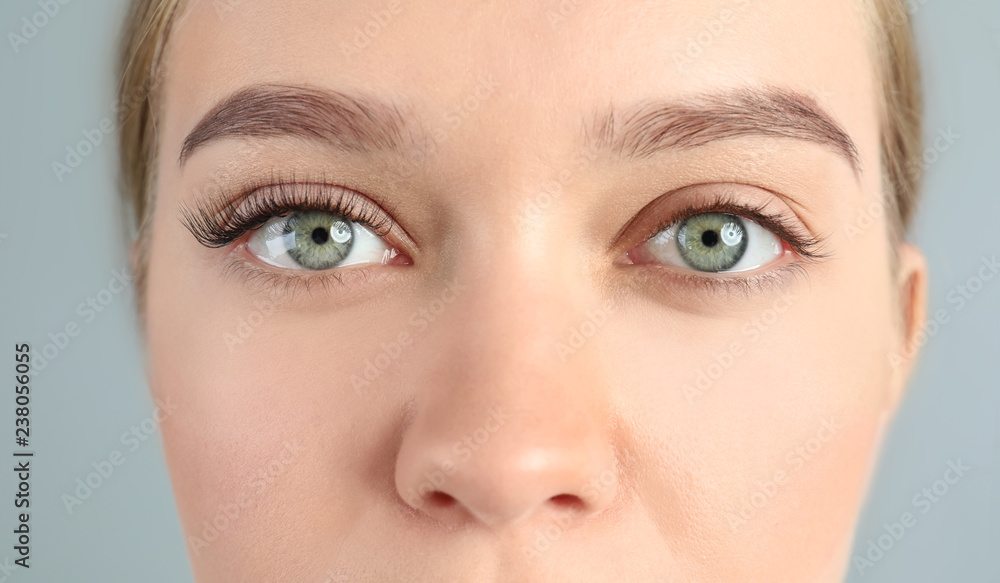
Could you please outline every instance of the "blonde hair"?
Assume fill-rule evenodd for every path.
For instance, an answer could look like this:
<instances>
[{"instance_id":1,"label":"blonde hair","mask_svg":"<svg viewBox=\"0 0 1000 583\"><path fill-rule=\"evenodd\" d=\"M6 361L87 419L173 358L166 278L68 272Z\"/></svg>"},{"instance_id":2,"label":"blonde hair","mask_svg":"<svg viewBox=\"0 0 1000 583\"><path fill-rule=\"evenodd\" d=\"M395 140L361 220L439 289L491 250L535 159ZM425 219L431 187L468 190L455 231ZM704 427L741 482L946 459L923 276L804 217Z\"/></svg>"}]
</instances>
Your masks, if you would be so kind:
<instances>
[{"instance_id":1,"label":"blonde hair","mask_svg":"<svg viewBox=\"0 0 1000 583\"><path fill-rule=\"evenodd\" d=\"M119 103L129 103L119 127L120 169L123 187L122 196L134 226L137 246L134 275L142 313L149 234L155 197L153 185L156 153L156 121L158 90L162 76L160 68L162 55L175 21L183 8L183 0L133 0L126 20L120 48L120 70ZM873 36L875 73L881 84L881 162L884 169L883 199L893 242L901 241L913 218L922 176L922 103L919 68L909 13L903 0L862 0Z\"/></svg>"},{"instance_id":2,"label":"blonde hair","mask_svg":"<svg viewBox=\"0 0 1000 583\"><path fill-rule=\"evenodd\" d=\"M880 156L883 169L883 196L893 242L901 241L913 220L919 196L924 167L923 158L923 103L920 71L909 10L910 2L901 0L865 0L873 34L875 72L881 85L881 99Z\"/></svg>"},{"instance_id":3,"label":"blonde hair","mask_svg":"<svg viewBox=\"0 0 1000 583\"><path fill-rule=\"evenodd\" d=\"M132 0L126 19L119 49L120 83L118 88L119 118L119 167L122 199L134 229L136 250L132 265L139 315L144 315L146 270L155 192L153 185L157 142L156 137L156 115L158 111L159 87L162 81L161 58L175 20L181 9L182 0Z\"/></svg>"}]
</instances>

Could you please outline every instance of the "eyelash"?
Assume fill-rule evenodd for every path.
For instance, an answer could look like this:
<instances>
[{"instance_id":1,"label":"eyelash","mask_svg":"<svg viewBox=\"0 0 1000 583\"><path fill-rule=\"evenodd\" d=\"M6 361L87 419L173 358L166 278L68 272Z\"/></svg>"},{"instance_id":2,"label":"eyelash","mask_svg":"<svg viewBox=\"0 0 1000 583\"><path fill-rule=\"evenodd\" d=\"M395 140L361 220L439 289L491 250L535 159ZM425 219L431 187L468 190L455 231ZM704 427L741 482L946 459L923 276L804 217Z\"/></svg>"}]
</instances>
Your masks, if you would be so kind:
<instances>
[{"instance_id":1,"label":"eyelash","mask_svg":"<svg viewBox=\"0 0 1000 583\"><path fill-rule=\"evenodd\" d=\"M663 265L641 265L639 272L652 280L655 288L669 292L677 290L678 284L699 290L707 296L729 300L735 293L746 299L764 294L789 283L793 279L808 276L804 264L817 262L829 256L822 251L826 238L803 234L802 229L782 214L766 211L767 204L747 204L730 197L723 197L709 203L700 205L690 205L659 223L643 241L649 241L665 229L695 215L707 213L727 213L751 220L772 232L802 260L762 272L750 274L704 274Z\"/></svg>"},{"instance_id":2,"label":"eyelash","mask_svg":"<svg viewBox=\"0 0 1000 583\"><path fill-rule=\"evenodd\" d=\"M182 207L182 221L199 243L208 248L220 248L229 245L247 233L266 224L271 218L301 211L318 210L341 215L370 229L380 237L387 237L393 227L393 221L380 204L370 201L360 194L345 187L324 182L304 182L293 179L274 179L249 184L240 189L235 196L221 196L198 204L194 209Z\"/></svg>"},{"instance_id":3,"label":"eyelash","mask_svg":"<svg viewBox=\"0 0 1000 583\"><path fill-rule=\"evenodd\" d=\"M705 205L696 206L692 205L677 213L667 220L660 223L644 241L652 239L665 229L695 215L710 213L721 213L730 214L751 220L773 233L784 242L798 255L808 260L819 260L828 256L821 251L826 239L801 233L801 229L793 224L783 215L766 211L767 203L752 205L739 202L732 198L725 197Z\"/></svg>"}]
</instances>

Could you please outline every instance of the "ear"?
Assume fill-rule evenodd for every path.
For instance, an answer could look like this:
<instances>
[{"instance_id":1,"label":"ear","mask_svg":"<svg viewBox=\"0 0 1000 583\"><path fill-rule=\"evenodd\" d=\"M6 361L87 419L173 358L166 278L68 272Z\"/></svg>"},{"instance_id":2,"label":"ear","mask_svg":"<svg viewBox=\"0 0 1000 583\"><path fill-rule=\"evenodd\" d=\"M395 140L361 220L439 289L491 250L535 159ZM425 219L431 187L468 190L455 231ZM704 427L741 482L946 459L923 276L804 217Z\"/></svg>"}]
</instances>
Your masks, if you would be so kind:
<instances>
[{"instance_id":1,"label":"ear","mask_svg":"<svg viewBox=\"0 0 1000 583\"><path fill-rule=\"evenodd\" d=\"M925 324L927 309L928 272L925 258L918 248L908 243L900 243L898 250L898 269L894 283L897 302L899 329L889 360L893 370L893 377L890 398L891 410L895 411L904 394L921 346L925 340L921 340Z\"/></svg>"}]
</instances>

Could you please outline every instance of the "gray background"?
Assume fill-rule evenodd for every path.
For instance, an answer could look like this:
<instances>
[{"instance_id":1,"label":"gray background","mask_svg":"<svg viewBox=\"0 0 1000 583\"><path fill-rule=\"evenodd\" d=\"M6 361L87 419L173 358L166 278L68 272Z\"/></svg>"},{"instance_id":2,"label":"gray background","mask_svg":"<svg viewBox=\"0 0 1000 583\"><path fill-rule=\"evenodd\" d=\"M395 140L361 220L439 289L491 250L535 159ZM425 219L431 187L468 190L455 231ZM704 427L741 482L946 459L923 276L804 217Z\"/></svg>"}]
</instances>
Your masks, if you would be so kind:
<instances>
[{"instance_id":1,"label":"gray background","mask_svg":"<svg viewBox=\"0 0 1000 583\"><path fill-rule=\"evenodd\" d=\"M0 6L0 130L0 308L0 356L4 390L0 392L0 427L5 436L13 424L13 345L27 340L37 349L50 342L48 336L75 322L81 331L32 380L32 569L4 572L4 557L13 562L14 475L6 471L0 479L0 581L179 582L192 580L157 433L133 452L127 452L120 435L150 416L153 408L142 372L142 349L135 333L132 291L115 294L109 305L89 323L76 307L108 286L113 271L125 268L124 234L117 218L114 132L106 137L72 172L58 180L51 166L105 119L115 120L113 53L125 5L122 0L68 2L16 54L7 37L41 9L34 0L5 0ZM903 512L914 512L918 522L864 573L851 565L850 582L1000 582L1000 493L997 422L1000 405L1000 277L988 283L960 310L947 297L974 275L982 259L1000 251L1000 0L912 0L926 78L928 138L948 128L960 136L953 144L931 155L924 201L913 237L926 252L931 268L930 310L946 309L950 321L929 338L907 398L891 431L852 553L861 557ZM60 498L117 449L126 459L71 515ZM973 468L923 515L912 498L944 476L950 460ZM12 442L0 450L6 460L14 448Z\"/></svg>"}]
</instances>

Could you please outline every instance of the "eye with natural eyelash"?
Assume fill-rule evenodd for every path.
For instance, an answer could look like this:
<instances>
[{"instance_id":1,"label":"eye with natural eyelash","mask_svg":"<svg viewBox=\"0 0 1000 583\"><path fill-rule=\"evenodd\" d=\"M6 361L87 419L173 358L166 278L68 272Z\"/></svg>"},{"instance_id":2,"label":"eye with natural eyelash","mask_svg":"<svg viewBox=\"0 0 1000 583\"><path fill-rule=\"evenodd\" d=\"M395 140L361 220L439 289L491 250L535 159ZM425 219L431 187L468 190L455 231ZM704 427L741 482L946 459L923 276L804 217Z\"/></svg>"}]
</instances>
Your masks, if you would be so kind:
<instances>
[{"instance_id":1,"label":"eye with natural eyelash","mask_svg":"<svg viewBox=\"0 0 1000 583\"><path fill-rule=\"evenodd\" d=\"M656 222L654 228L645 227L643 237L621 256L619 263L635 268L637 281L646 281L658 293L666 293L680 301L694 298L727 300L765 295L789 284L795 279L808 277L807 265L820 262L829 256L823 250L826 243L826 237L812 235L798 220L789 217L786 213L769 209L770 203L747 203L729 193L710 201L693 203L681 209L666 213L667 218ZM758 266L716 271L702 271L690 264L681 265L648 259L652 254L642 246L655 244L653 240L662 235L670 239L667 229L671 229L674 236L672 243L677 244L677 233L688 219L718 223L720 215L730 215L742 221L741 227L750 227L749 222L755 223L748 232L764 229L780 248L771 260ZM681 290L699 290L696 297Z\"/></svg>"}]
</instances>

